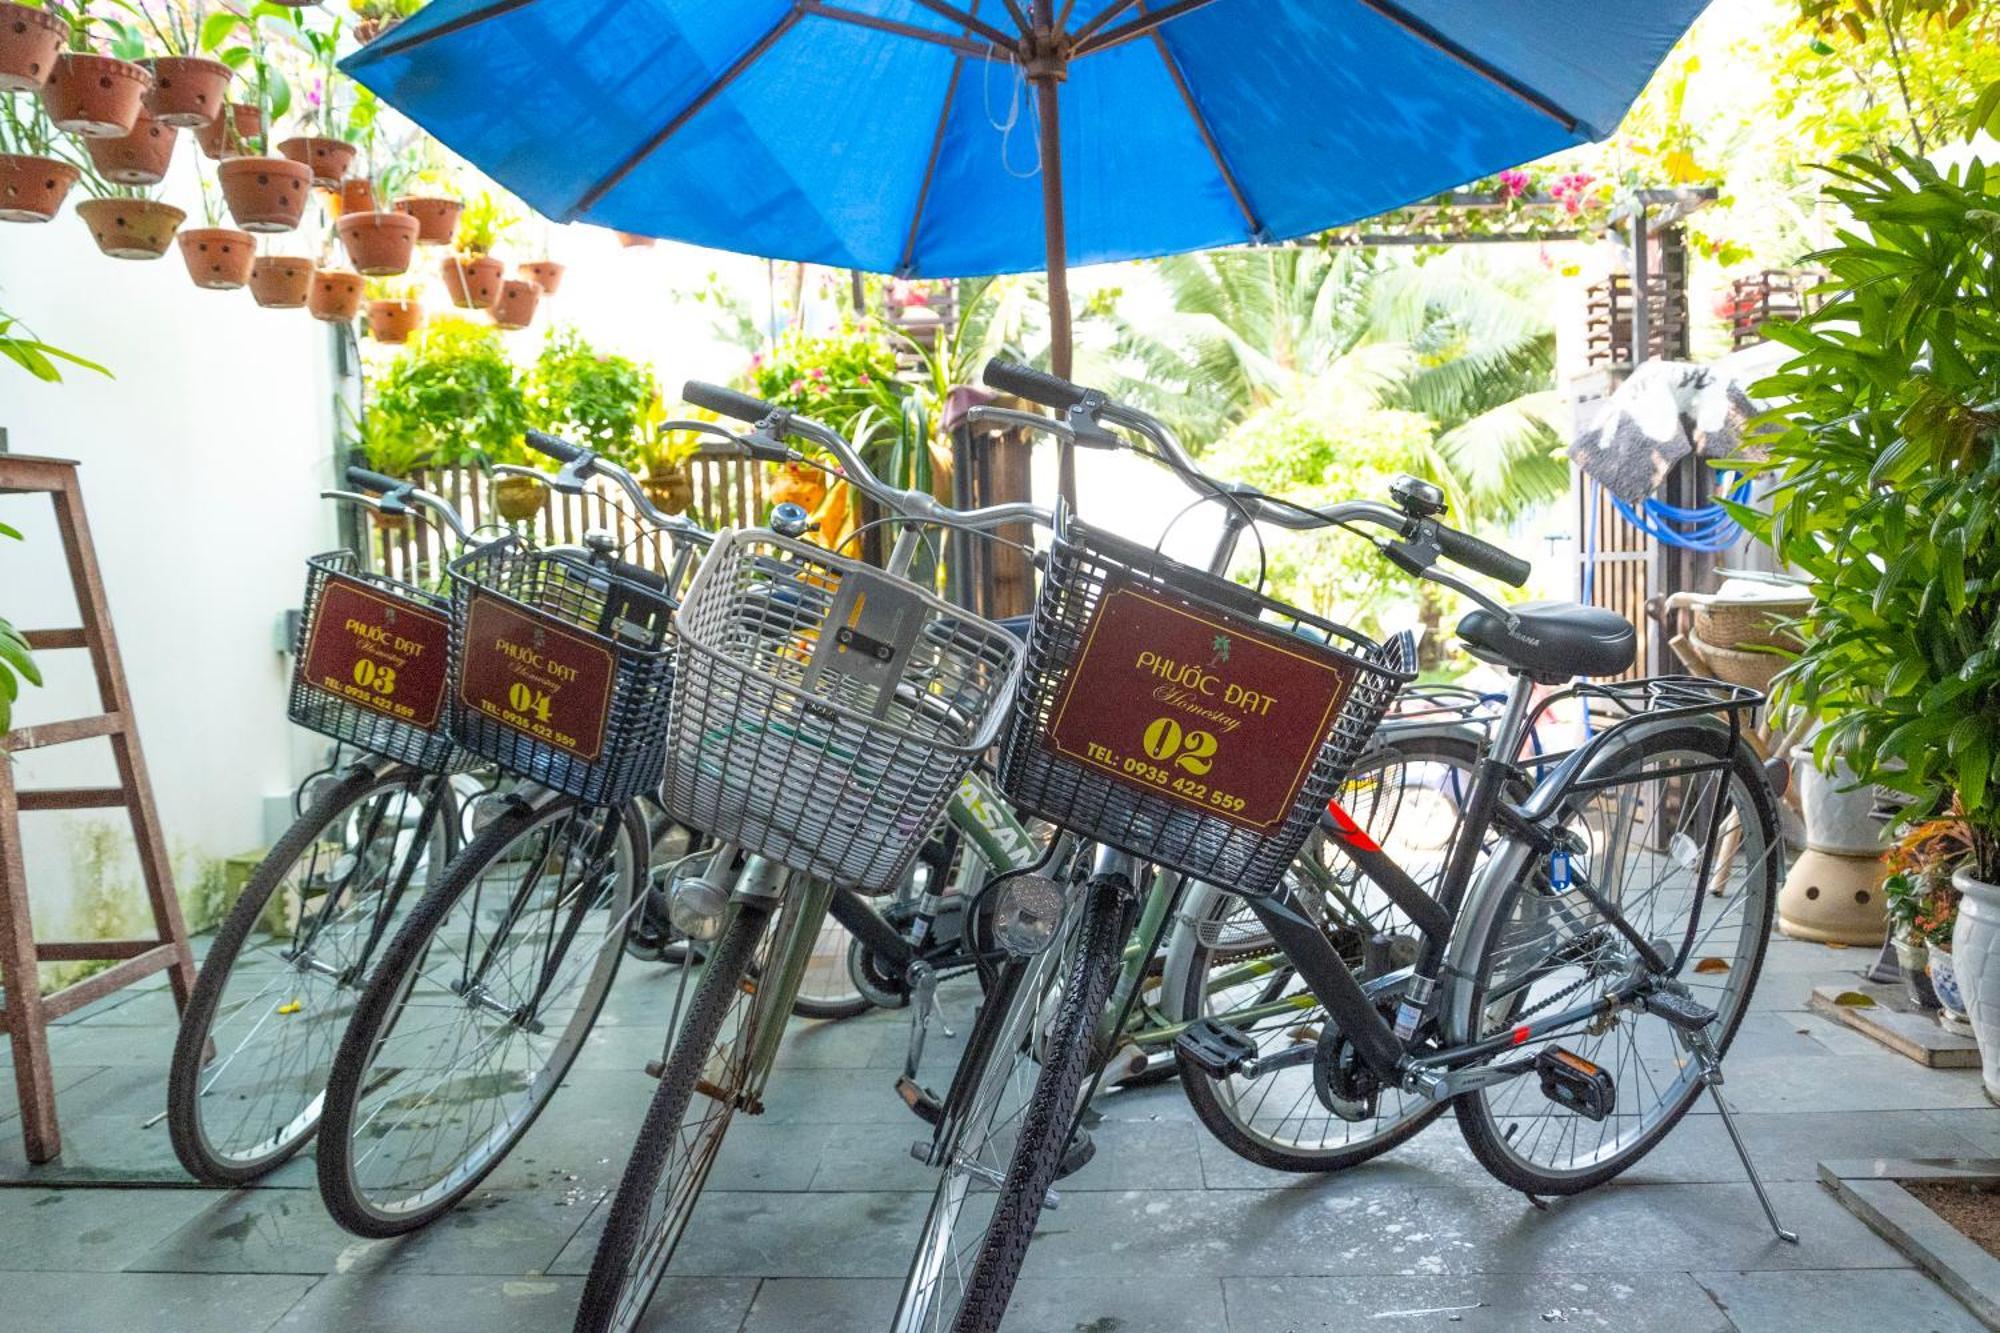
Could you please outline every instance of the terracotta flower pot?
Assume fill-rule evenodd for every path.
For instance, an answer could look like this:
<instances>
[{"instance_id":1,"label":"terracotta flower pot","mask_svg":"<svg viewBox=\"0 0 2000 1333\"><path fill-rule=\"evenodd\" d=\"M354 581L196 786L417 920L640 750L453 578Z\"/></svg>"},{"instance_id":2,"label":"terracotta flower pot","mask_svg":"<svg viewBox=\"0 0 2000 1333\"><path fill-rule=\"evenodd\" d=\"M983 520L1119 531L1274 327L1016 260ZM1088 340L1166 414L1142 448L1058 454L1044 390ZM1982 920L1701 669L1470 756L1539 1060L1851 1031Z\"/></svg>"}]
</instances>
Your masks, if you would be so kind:
<instances>
[{"instance_id":1,"label":"terracotta flower pot","mask_svg":"<svg viewBox=\"0 0 2000 1333\"><path fill-rule=\"evenodd\" d=\"M395 300L373 300L368 302L368 332L379 342L387 344L404 344L423 322L423 308L417 301Z\"/></svg>"},{"instance_id":2,"label":"terracotta flower pot","mask_svg":"<svg viewBox=\"0 0 2000 1333\"><path fill-rule=\"evenodd\" d=\"M154 82L144 101L145 108L159 123L179 128L201 128L216 122L225 103L232 72L223 62L202 57L168 56L150 58L140 62L153 74Z\"/></svg>"},{"instance_id":3,"label":"terracotta flower pot","mask_svg":"<svg viewBox=\"0 0 2000 1333\"><path fill-rule=\"evenodd\" d=\"M102 55L68 52L57 57L52 75L40 91L50 118L59 129L87 138L115 138L130 134L138 118L144 97L152 87L152 74L138 64Z\"/></svg>"},{"instance_id":4,"label":"terracotta flower pot","mask_svg":"<svg viewBox=\"0 0 2000 1333\"><path fill-rule=\"evenodd\" d=\"M355 269L367 276L401 275L409 270L417 229L416 220L400 213L386 212L343 213L336 223L336 231Z\"/></svg>"},{"instance_id":5,"label":"terracotta flower pot","mask_svg":"<svg viewBox=\"0 0 2000 1333\"><path fill-rule=\"evenodd\" d=\"M489 308L498 296L504 273L504 266L500 260L487 256L466 256L454 254L446 257L442 266L442 273L447 290L454 304L461 308Z\"/></svg>"},{"instance_id":6,"label":"terracotta flower pot","mask_svg":"<svg viewBox=\"0 0 2000 1333\"><path fill-rule=\"evenodd\" d=\"M377 212L378 201L372 182L365 177L350 177L340 184L339 214Z\"/></svg>"},{"instance_id":7,"label":"terracotta flower pot","mask_svg":"<svg viewBox=\"0 0 2000 1333\"><path fill-rule=\"evenodd\" d=\"M463 207L460 201L442 197L404 197L395 202L395 210L416 218L419 224L418 244L450 244L454 238L459 217Z\"/></svg>"},{"instance_id":8,"label":"terracotta flower pot","mask_svg":"<svg viewBox=\"0 0 2000 1333\"><path fill-rule=\"evenodd\" d=\"M356 22L353 29L357 41L364 46L391 31L402 21L398 17L385 19L361 19Z\"/></svg>"},{"instance_id":9,"label":"terracotta flower pot","mask_svg":"<svg viewBox=\"0 0 2000 1333\"><path fill-rule=\"evenodd\" d=\"M197 129L196 138L204 156L212 160L222 160L246 155L263 132L262 112L256 105L227 103L224 111L207 124Z\"/></svg>"},{"instance_id":10,"label":"terracotta flower pot","mask_svg":"<svg viewBox=\"0 0 2000 1333\"><path fill-rule=\"evenodd\" d=\"M225 228L202 228L183 231L177 239L194 285L209 290L234 290L244 287L249 279L255 257L255 239L247 233Z\"/></svg>"},{"instance_id":11,"label":"terracotta flower pot","mask_svg":"<svg viewBox=\"0 0 2000 1333\"><path fill-rule=\"evenodd\" d=\"M68 33L68 25L58 16L41 9L31 9L17 4L0 4L0 91L39 91L48 80Z\"/></svg>"},{"instance_id":12,"label":"terracotta flower pot","mask_svg":"<svg viewBox=\"0 0 2000 1333\"><path fill-rule=\"evenodd\" d=\"M261 308L299 308L307 305L313 284L315 266L309 259L290 256L261 256L254 259L248 281L253 298Z\"/></svg>"},{"instance_id":13,"label":"terracotta flower pot","mask_svg":"<svg viewBox=\"0 0 2000 1333\"><path fill-rule=\"evenodd\" d=\"M497 479L494 485L494 496L497 508L505 520L518 523L530 520L542 509L547 494L544 485L538 478L508 474Z\"/></svg>"},{"instance_id":14,"label":"terracotta flower pot","mask_svg":"<svg viewBox=\"0 0 2000 1333\"><path fill-rule=\"evenodd\" d=\"M643 487L652 504L664 513L677 514L684 512L691 506L694 496L694 489L691 471L686 463L669 468L655 467L644 480Z\"/></svg>"},{"instance_id":15,"label":"terracotta flower pot","mask_svg":"<svg viewBox=\"0 0 2000 1333\"><path fill-rule=\"evenodd\" d=\"M293 137L282 142L277 146L284 157L310 167L313 185L329 189L339 188L347 175L357 153L356 146L337 139L321 137Z\"/></svg>"},{"instance_id":16,"label":"terracotta flower pot","mask_svg":"<svg viewBox=\"0 0 2000 1333\"><path fill-rule=\"evenodd\" d=\"M311 173L308 167L285 158L245 158L227 159L218 169L219 184L233 220L244 230L259 233L275 233L293 230L298 224L310 193Z\"/></svg>"},{"instance_id":17,"label":"terracotta flower pot","mask_svg":"<svg viewBox=\"0 0 2000 1333\"><path fill-rule=\"evenodd\" d=\"M621 245L626 248L652 248L655 244L655 238L621 231L616 233Z\"/></svg>"},{"instance_id":18,"label":"terracotta flower pot","mask_svg":"<svg viewBox=\"0 0 2000 1333\"><path fill-rule=\"evenodd\" d=\"M364 281L358 273L323 268L314 273L308 300L309 311L315 319L330 322L348 322L355 318L361 302Z\"/></svg>"},{"instance_id":19,"label":"terracotta flower pot","mask_svg":"<svg viewBox=\"0 0 2000 1333\"><path fill-rule=\"evenodd\" d=\"M151 185L163 180L169 167L179 131L142 112L131 134L117 139L93 138L85 140L86 149L99 174L107 180L120 184Z\"/></svg>"},{"instance_id":20,"label":"terracotta flower pot","mask_svg":"<svg viewBox=\"0 0 2000 1333\"><path fill-rule=\"evenodd\" d=\"M59 159L16 155L0 155L0 220L29 223L49 221L58 212L67 194L80 176L77 168Z\"/></svg>"},{"instance_id":21,"label":"terracotta flower pot","mask_svg":"<svg viewBox=\"0 0 2000 1333\"><path fill-rule=\"evenodd\" d=\"M519 272L538 287L543 295L553 295L557 293L566 267L558 262L543 260L519 265Z\"/></svg>"},{"instance_id":22,"label":"terracotta flower pot","mask_svg":"<svg viewBox=\"0 0 2000 1333\"><path fill-rule=\"evenodd\" d=\"M88 199L79 203L76 211L89 228L100 250L109 257L138 260L155 259L166 251L186 216L183 210L159 201L130 198Z\"/></svg>"},{"instance_id":23,"label":"terracotta flower pot","mask_svg":"<svg viewBox=\"0 0 2000 1333\"><path fill-rule=\"evenodd\" d=\"M532 323L541 293L537 284L523 279L502 281L499 293L491 305L490 312L495 324L504 329L520 329L528 327Z\"/></svg>"}]
</instances>

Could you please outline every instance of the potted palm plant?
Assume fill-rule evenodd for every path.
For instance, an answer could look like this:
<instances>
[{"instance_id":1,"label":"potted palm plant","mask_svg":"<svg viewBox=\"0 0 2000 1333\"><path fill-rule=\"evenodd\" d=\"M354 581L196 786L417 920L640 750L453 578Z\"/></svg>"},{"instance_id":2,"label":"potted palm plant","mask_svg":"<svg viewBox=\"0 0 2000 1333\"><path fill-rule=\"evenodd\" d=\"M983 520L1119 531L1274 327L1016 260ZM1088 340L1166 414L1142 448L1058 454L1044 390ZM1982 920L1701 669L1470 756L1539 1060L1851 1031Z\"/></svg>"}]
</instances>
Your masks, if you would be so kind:
<instances>
[{"instance_id":1,"label":"potted palm plant","mask_svg":"<svg viewBox=\"0 0 2000 1333\"><path fill-rule=\"evenodd\" d=\"M38 4L0 3L0 92L38 92L48 81L59 53L66 47L70 22L66 7L56 4Z\"/></svg>"},{"instance_id":2,"label":"potted palm plant","mask_svg":"<svg viewBox=\"0 0 2000 1333\"><path fill-rule=\"evenodd\" d=\"M292 104L292 88L280 65L277 51L291 42L300 25L296 12L261 0L243 14L224 10L211 17L222 62L245 75L257 110L255 134L243 140L246 156L227 156L218 171L222 192L237 226L257 234L289 231L297 227L309 197L312 173L308 166L270 153L270 128L286 115Z\"/></svg>"},{"instance_id":3,"label":"potted palm plant","mask_svg":"<svg viewBox=\"0 0 2000 1333\"><path fill-rule=\"evenodd\" d=\"M2000 1096L2000 690L2000 531L1993 498L2000 490L2000 417L1993 390L2000 376L2000 246L1987 167L1977 161L1948 172L1900 153L1891 168L1860 157L1844 159L1830 194L1854 219L1839 245L1811 258L1829 276L1827 303L1803 318L1766 327L1795 357L1752 392L1781 403L1763 472L1772 489L1769 515L1734 509L1812 584L1799 658L1778 677L1781 696L1824 720L1814 746L1820 757L1843 754L1860 778L1910 795L1913 823L1948 819L1961 828L1964 853L1951 877L1964 902L1952 928L1946 970L1967 1004L1984 1058L1988 1096ZM1930 974L1943 1002L1951 1003L1936 953L1942 937L1932 927Z\"/></svg>"},{"instance_id":4,"label":"potted palm plant","mask_svg":"<svg viewBox=\"0 0 2000 1333\"><path fill-rule=\"evenodd\" d=\"M119 138L131 133L153 81L152 73L135 61L144 54L144 37L135 26L93 14L81 6L68 13L68 49L57 56L49 78L39 91L51 118L59 129L86 138Z\"/></svg>"},{"instance_id":5,"label":"potted palm plant","mask_svg":"<svg viewBox=\"0 0 2000 1333\"><path fill-rule=\"evenodd\" d=\"M220 28L211 29L206 0L151 0L138 10L150 33L150 46L162 52L139 60L153 74L153 85L145 100L145 109L156 122L177 128L200 129L216 122L226 102L233 71L209 52L222 37Z\"/></svg>"},{"instance_id":6,"label":"potted palm plant","mask_svg":"<svg viewBox=\"0 0 2000 1333\"><path fill-rule=\"evenodd\" d=\"M458 222L454 252L445 259L441 272L453 303L462 308L490 308L499 294L505 271L503 263L490 254L497 242L514 226L515 217L490 193L483 193L464 206Z\"/></svg>"},{"instance_id":7,"label":"potted palm plant","mask_svg":"<svg viewBox=\"0 0 2000 1333\"><path fill-rule=\"evenodd\" d=\"M53 218L79 177L80 169L38 100L0 96L0 220L26 223L45 222Z\"/></svg>"}]
</instances>

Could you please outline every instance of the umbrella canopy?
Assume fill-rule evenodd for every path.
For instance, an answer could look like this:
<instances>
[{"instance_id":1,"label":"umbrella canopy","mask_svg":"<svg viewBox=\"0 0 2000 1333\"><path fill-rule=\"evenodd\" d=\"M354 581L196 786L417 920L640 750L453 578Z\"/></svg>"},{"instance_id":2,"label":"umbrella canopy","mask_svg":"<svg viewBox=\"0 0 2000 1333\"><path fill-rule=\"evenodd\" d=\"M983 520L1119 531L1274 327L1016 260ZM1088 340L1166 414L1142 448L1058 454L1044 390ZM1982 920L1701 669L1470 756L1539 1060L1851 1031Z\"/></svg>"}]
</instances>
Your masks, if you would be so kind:
<instances>
[{"instance_id":1,"label":"umbrella canopy","mask_svg":"<svg viewBox=\"0 0 2000 1333\"><path fill-rule=\"evenodd\" d=\"M438 0L345 63L347 71L545 215L764 256L927 278L1040 269L1048 258L1043 205L1059 189L1066 242L1055 257L1074 265L1292 237L1364 217L1610 131L1705 0L1054 0ZM1045 113L1020 86L1031 75L1059 108L1060 173L1044 170Z\"/></svg>"}]
</instances>

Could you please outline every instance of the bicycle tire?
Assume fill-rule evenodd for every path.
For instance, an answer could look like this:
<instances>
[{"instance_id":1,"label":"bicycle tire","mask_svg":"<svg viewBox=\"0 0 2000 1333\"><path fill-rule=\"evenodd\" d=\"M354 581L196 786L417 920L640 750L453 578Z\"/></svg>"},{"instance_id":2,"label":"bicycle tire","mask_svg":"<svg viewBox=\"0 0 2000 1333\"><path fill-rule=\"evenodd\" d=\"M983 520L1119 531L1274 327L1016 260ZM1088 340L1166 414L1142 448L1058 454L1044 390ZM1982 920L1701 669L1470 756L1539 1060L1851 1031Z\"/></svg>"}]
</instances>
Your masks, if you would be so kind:
<instances>
[{"instance_id":1,"label":"bicycle tire","mask_svg":"<svg viewBox=\"0 0 2000 1333\"><path fill-rule=\"evenodd\" d=\"M450 1187L421 1205L392 1212L370 1204L355 1178L356 1117L362 1097L383 1088L371 1075L374 1059L393 1031L430 947L462 896L507 857L517 839L554 820L584 809L568 797L558 797L538 805L514 800L479 833L417 904L384 953L343 1038L329 1078L317 1165L319 1188L328 1211L345 1230L369 1238L387 1238L417 1230L452 1209L498 1166L538 1119L577 1056L608 995L624 952L621 941L601 950L582 1003L566 1027L569 1040L528 1084L531 1097L525 1113L501 1134L481 1144L485 1156ZM602 910L628 912L645 864L646 828L634 806L630 803L614 814L628 854L628 874L612 875L614 897Z\"/></svg>"},{"instance_id":2,"label":"bicycle tire","mask_svg":"<svg viewBox=\"0 0 2000 1333\"><path fill-rule=\"evenodd\" d=\"M316 1080L321 1092L277 1130L267 1150L260 1141L244 1157L232 1158L217 1148L205 1126L203 1076L211 1062L210 1045L225 996L250 936L295 867L345 814L378 792L408 787L413 797L428 775L401 763L380 769L358 764L345 776L324 787L261 861L217 929L181 1019L170 1064L167 1092L167 1123L174 1154L191 1176L208 1183L237 1186L260 1178L294 1156L315 1134L333 1046ZM399 863L393 859L388 868L393 875ZM438 816L448 825L448 812ZM414 842L408 854L418 854Z\"/></svg>"},{"instance_id":3,"label":"bicycle tire","mask_svg":"<svg viewBox=\"0 0 2000 1333\"><path fill-rule=\"evenodd\" d=\"M1110 994L1127 925L1123 891L1114 880L1093 881L1080 930L1079 946L1064 985L1059 1009L1044 1037L1047 1058L1041 1069L1000 1195L965 1290L965 1299L952 1324L957 1333L991 1333L1003 1319L1049 1189L1057 1178L1077 1109L1077 1100L1092 1058L1095 1034Z\"/></svg>"},{"instance_id":4,"label":"bicycle tire","mask_svg":"<svg viewBox=\"0 0 2000 1333\"><path fill-rule=\"evenodd\" d=\"M1345 1140L1340 1146L1309 1150L1281 1146L1246 1129L1232 1102L1224 1098L1216 1080L1177 1052L1176 1057L1185 1095L1203 1126L1223 1145L1238 1156L1261 1167L1296 1173L1329 1173L1355 1167L1402 1145L1435 1121L1445 1110L1444 1104L1426 1104L1367 1136ZM1464 773L1468 784L1481 752L1477 740L1436 734L1388 742L1384 751L1401 756L1405 763L1435 761ZM1210 957L1219 946L1197 944L1173 1018L1188 1022L1203 1016ZM1390 836L1388 830L1369 827L1368 831L1379 843ZM1310 1015L1322 1024L1329 1020L1324 1010L1315 1006ZM1401 1096L1390 1090L1384 1096Z\"/></svg>"},{"instance_id":5,"label":"bicycle tire","mask_svg":"<svg viewBox=\"0 0 2000 1333\"><path fill-rule=\"evenodd\" d=\"M705 968L607 1214L606 1225L588 1276L574 1327L580 1333L596 1333L637 1324L666 1269L663 1262L635 1303L627 1305L627 1273L647 1229L651 1203L672 1152L678 1147L680 1130L730 1007L739 998L745 976L774 913L765 905L747 902L739 905L717 946L710 952ZM630 1319L620 1325L621 1310L629 1311Z\"/></svg>"},{"instance_id":6,"label":"bicycle tire","mask_svg":"<svg viewBox=\"0 0 2000 1333\"><path fill-rule=\"evenodd\" d=\"M1588 1169L1558 1172L1537 1169L1522 1160L1508 1145L1518 1135L1500 1127L1491 1099L1522 1080L1460 1095L1453 1104L1460 1130L1475 1158L1498 1180L1511 1187L1537 1196L1572 1195L1605 1183L1641 1160L1680 1122L1706 1087L1698 1077L1687 1080L1657 1122L1607 1159ZM1734 962L1723 970L1732 978L1743 977L1739 1002L1719 1017L1720 1029L1712 1036L1718 1057L1726 1053L1748 1009L1768 948L1781 870L1780 833L1773 795L1759 759L1741 739L1725 775L1747 795L1761 841L1763 865L1753 868L1745 882L1763 901L1744 917L1751 933L1749 956L1739 972ZM1718 728L1685 724L1643 732L1619 757L1641 759L1664 752L1712 752ZM1468 1012L1476 1020L1496 935L1508 925L1509 909L1504 903L1494 914L1490 931L1466 969L1475 988ZM1531 860L1506 888L1510 900L1524 891L1539 863ZM1698 1066L1690 1054L1682 1069L1692 1071ZM1466 1032L1452 1035L1465 1041Z\"/></svg>"}]
</instances>

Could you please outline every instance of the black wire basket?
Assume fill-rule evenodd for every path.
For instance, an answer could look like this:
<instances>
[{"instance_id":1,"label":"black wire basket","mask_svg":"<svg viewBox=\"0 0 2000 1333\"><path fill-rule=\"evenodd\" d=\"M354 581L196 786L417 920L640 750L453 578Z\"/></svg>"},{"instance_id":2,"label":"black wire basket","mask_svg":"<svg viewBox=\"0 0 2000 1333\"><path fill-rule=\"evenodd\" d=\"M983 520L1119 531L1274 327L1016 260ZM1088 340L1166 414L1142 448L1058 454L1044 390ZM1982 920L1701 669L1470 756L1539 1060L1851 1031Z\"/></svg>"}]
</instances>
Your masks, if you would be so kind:
<instances>
[{"instance_id":1,"label":"black wire basket","mask_svg":"<svg viewBox=\"0 0 2000 1333\"><path fill-rule=\"evenodd\" d=\"M1379 644L1356 632L1063 516L1033 618L1023 680L1001 756L1000 785L1019 807L1084 837L1241 893L1264 893L1276 886L1403 685L1414 678L1414 644L1406 633Z\"/></svg>"},{"instance_id":2,"label":"black wire basket","mask_svg":"<svg viewBox=\"0 0 2000 1333\"><path fill-rule=\"evenodd\" d=\"M476 548L451 563L453 609L451 638L452 730L460 745L510 775L531 780L592 805L616 805L659 783L665 750L673 656L669 630L677 602L660 589L620 575L574 550L534 550L512 535Z\"/></svg>"},{"instance_id":3,"label":"black wire basket","mask_svg":"<svg viewBox=\"0 0 2000 1333\"><path fill-rule=\"evenodd\" d=\"M394 579L362 570L356 552L342 549L309 558L288 711L293 722L336 740L438 775L466 768L471 760L455 744L448 725L450 603L446 597Z\"/></svg>"}]
</instances>

